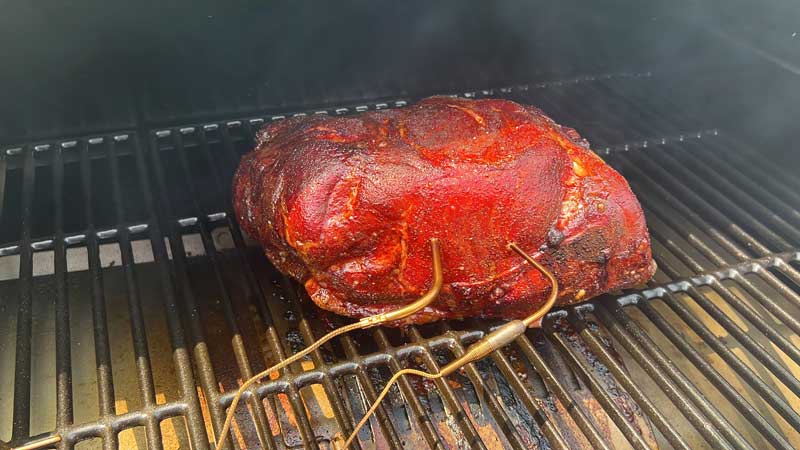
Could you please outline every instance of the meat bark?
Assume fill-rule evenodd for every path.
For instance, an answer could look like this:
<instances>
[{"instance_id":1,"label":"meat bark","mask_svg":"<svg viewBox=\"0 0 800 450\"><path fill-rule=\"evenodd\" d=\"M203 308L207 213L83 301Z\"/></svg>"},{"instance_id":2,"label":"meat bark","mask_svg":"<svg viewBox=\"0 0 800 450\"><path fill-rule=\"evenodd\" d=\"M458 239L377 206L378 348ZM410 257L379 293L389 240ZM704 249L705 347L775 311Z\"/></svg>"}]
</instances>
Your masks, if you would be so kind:
<instances>
[{"instance_id":1,"label":"meat bark","mask_svg":"<svg viewBox=\"0 0 800 450\"><path fill-rule=\"evenodd\" d=\"M256 149L243 157L234 179L234 206L241 227L260 243L277 269L303 282L310 297L320 307L355 319L393 309L414 300L429 288L432 276L429 238L441 239L444 285L440 297L430 306L403 323L423 323L451 317L523 318L540 308L551 288L545 277L506 247L514 241L555 273L560 285L559 304L577 303L609 291L640 285L656 271L642 209L623 177L594 154L575 130L557 124L538 109L504 100L473 100L433 96L407 108L370 112L348 117L295 117L266 125L258 132Z\"/></svg>"}]
</instances>

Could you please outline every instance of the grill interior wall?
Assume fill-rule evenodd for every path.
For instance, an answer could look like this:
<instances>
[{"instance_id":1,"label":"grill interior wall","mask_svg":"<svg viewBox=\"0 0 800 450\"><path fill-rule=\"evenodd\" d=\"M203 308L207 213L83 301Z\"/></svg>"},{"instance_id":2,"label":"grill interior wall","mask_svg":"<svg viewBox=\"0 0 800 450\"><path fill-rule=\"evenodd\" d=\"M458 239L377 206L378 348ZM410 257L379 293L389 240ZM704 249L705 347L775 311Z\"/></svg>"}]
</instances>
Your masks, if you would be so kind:
<instances>
[{"instance_id":1,"label":"grill interior wall","mask_svg":"<svg viewBox=\"0 0 800 450\"><path fill-rule=\"evenodd\" d=\"M693 115L658 88L658 77L646 74L603 77L465 93L469 97L500 96L539 106L559 122L578 128L600 155L626 176L645 209L660 272L646 288L603 297L578 308L551 313L544 331L533 330L510 347L440 383L404 379L359 438L364 447L414 448L421 446L452 448L610 447L717 448L800 447L800 318L799 177L763 157L737 132ZM15 381L0 384L0 440L18 444L55 430L66 437L65 449L82 442L99 447L205 448L213 429L219 428L236 383L301 347L343 320L315 309L296 285L275 272L239 230L229 211L230 178L240 155L250 149L253 130L272 116L160 129L151 129L8 147L0 168L4 178L0 271L7 279L0 289L0 379ZM492 325L475 320L413 327L405 331L379 329L340 339L289 370L283 379L261 383L238 413L234 437L243 446L328 448L350 430L390 373L408 365L432 369L449 361ZM366 108L401 107L413 98L327 108L326 114L351 113Z\"/></svg>"}]
</instances>

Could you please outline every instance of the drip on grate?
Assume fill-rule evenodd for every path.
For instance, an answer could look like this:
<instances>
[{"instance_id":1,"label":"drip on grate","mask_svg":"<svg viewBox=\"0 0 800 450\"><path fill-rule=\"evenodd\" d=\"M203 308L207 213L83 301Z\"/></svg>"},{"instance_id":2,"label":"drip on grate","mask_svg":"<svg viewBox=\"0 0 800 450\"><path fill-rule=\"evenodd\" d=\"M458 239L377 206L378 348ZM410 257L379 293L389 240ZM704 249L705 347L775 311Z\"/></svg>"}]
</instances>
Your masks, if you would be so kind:
<instances>
[{"instance_id":1,"label":"drip on grate","mask_svg":"<svg viewBox=\"0 0 800 450\"><path fill-rule=\"evenodd\" d=\"M444 380L429 382L410 377L401 381L358 438L360 448L744 448L800 446L800 322L800 253L798 177L749 150L736 136L697 121L654 88L655 78L643 76L592 77L572 82L522 86L464 94L471 97L500 96L540 106L559 122L575 126L604 158L626 176L645 209L660 270L651 285L550 314L543 330L532 330L506 348ZM2 158L1 264L0 365L0 384L0 440L17 445L55 432L65 438L61 448L207 448L239 383L345 321L315 308L297 285L276 272L240 230L229 212L230 178L240 155L251 148L252 132L268 117L11 147ZM236 448L337 448L392 373L407 366L430 370L449 362L496 323L473 320L412 327L406 330L378 329L343 336L285 371L284 376L255 385L237 414L232 436ZM327 115L405 105L388 101L326 110Z\"/></svg>"}]
</instances>

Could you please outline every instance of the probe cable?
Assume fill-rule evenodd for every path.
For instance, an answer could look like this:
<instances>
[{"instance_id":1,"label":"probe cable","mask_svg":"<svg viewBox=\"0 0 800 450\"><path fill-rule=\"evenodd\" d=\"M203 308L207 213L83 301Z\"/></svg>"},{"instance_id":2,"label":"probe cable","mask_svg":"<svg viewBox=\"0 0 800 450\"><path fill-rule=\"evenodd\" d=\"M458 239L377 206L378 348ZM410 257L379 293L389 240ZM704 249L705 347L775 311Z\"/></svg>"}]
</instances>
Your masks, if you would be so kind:
<instances>
[{"instance_id":1,"label":"probe cable","mask_svg":"<svg viewBox=\"0 0 800 450\"><path fill-rule=\"evenodd\" d=\"M403 319L421 310L433 302L438 295L442 287L443 281L440 246L438 238L430 238L432 256L433 278L431 287L423 296L411 303L396 310L363 318L357 322L340 327L328 333L303 350L255 375L243 383L236 392L226 415L225 421L216 443L215 450L221 450L231 425L235 411L241 398L246 390L266 376L287 366L297 361L332 339L353 330L364 329L385 323Z\"/></svg>"},{"instance_id":2,"label":"probe cable","mask_svg":"<svg viewBox=\"0 0 800 450\"><path fill-rule=\"evenodd\" d=\"M531 315L521 320L512 320L499 327L468 347L464 354L434 374L414 369L406 368L395 373L390 379L345 442L343 448L347 450L360 430L366 423L388 393L393 384L403 375L415 375L432 380L442 378L453 373L465 365L474 362L503 347L522 335L528 327L539 325L541 320L554 305L558 294L558 282L553 274L514 243L509 243L507 247L517 253L549 279L551 286L551 291L544 305Z\"/></svg>"}]
</instances>

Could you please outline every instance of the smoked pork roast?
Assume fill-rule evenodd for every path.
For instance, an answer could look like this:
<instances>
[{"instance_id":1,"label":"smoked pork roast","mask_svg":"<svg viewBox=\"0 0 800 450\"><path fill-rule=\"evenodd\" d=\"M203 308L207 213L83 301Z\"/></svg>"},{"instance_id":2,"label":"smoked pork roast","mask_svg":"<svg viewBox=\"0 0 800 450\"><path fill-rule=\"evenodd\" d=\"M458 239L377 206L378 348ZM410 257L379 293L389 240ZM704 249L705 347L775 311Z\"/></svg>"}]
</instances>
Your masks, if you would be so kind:
<instances>
[{"instance_id":1,"label":"smoked pork roast","mask_svg":"<svg viewBox=\"0 0 800 450\"><path fill-rule=\"evenodd\" d=\"M430 237L441 240L444 283L440 296L429 308L407 319L403 323L423 323L446 318L523 318L541 307L551 288L545 277L506 246L513 241L553 272L560 283L559 305L580 302L603 293L645 283L655 272L643 211L624 178L597 156L575 130L557 124L538 109L501 99L472 100L433 96L406 108L375 111L344 117L295 117L267 124L258 132L256 149L243 157L234 179L233 200L238 222L249 235L260 242L272 263L281 271L303 282L312 300L320 307L354 319L392 310L417 298L430 287L432 277Z\"/></svg>"}]
</instances>

